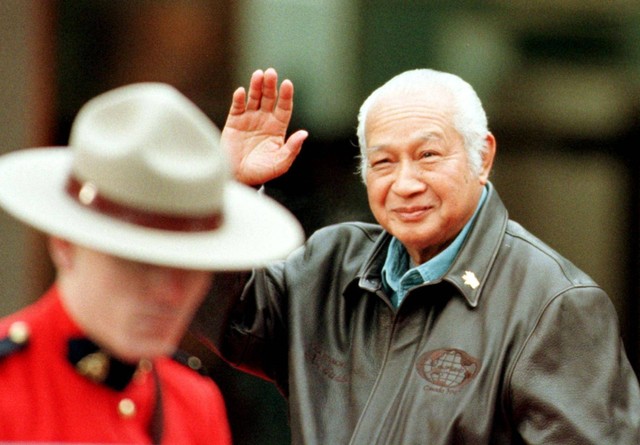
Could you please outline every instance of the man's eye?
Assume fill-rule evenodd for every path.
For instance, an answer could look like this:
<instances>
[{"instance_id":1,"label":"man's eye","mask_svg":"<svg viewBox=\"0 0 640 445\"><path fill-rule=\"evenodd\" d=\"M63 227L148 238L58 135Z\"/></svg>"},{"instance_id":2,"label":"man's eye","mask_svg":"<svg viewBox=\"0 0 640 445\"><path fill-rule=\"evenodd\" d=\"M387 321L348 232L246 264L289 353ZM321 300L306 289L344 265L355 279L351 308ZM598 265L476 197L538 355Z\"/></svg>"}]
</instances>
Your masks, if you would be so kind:
<instances>
[{"instance_id":1,"label":"man's eye","mask_svg":"<svg viewBox=\"0 0 640 445\"><path fill-rule=\"evenodd\" d=\"M386 158L382 158L380 159L372 160L369 164L373 167L384 165L389 163L390 161L390 160Z\"/></svg>"}]
</instances>

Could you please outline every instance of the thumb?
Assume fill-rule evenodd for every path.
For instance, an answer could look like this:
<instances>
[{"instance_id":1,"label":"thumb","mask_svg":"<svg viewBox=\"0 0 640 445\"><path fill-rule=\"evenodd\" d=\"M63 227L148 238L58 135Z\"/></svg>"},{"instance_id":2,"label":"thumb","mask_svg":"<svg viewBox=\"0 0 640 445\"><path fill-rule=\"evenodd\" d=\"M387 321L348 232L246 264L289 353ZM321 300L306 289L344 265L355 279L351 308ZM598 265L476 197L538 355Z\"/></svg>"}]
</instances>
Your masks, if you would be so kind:
<instances>
[{"instance_id":1,"label":"thumb","mask_svg":"<svg viewBox=\"0 0 640 445\"><path fill-rule=\"evenodd\" d=\"M285 149L289 152L289 156L295 158L299 153L302 147L303 142L306 140L309 134L306 130L298 130L289 136L289 137L284 145Z\"/></svg>"},{"instance_id":2,"label":"thumb","mask_svg":"<svg viewBox=\"0 0 640 445\"><path fill-rule=\"evenodd\" d=\"M278 151L278 161L277 163L279 172L278 176L287 171L291 166L301 150L303 142L305 141L308 136L308 132L305 130L299 130L289 136L284 145L282 145Z\"/></svg>"}]
</instances>

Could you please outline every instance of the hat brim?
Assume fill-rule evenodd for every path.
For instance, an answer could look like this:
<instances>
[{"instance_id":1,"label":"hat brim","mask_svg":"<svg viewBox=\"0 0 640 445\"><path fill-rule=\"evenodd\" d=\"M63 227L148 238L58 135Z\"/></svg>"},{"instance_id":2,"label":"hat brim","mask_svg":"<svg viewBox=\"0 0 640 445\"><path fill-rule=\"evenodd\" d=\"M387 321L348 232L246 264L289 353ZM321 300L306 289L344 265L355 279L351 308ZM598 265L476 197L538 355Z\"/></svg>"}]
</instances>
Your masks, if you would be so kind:
<instances>
[{"instance_id":1,"label":"hat brim","mask_svg":"<svg viewBox=\"0 0 640 445\"><path fill-rule=\"evenodd\" d=\"M204 232L177 232L146 228L118 220L82 206L63 190L73 161L71 149L51 147L16 151L0 158L0 203L9 214L43 232L101 252L136 261L179 268L201 270L243 270L265 266L275 260L284 258L303 242L304 235L301 226L288 210L272 199L257 193L254 189L230 180L225 186L223 210L224 222L216 230Z\"/></svg>"}]
</instances>

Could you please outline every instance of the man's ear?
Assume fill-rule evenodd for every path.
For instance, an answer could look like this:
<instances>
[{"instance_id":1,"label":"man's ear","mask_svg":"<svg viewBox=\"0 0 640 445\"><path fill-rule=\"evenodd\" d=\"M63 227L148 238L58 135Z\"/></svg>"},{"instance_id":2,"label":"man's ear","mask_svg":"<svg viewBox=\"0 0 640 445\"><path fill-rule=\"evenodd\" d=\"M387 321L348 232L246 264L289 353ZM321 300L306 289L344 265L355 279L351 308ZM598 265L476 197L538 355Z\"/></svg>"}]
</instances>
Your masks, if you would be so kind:
<instances>
[{"instance_id":1,"label":"man's ear","mask_svg":"<svg viewBox=\"0 0 640 445\"><path fill-rule=\"evenodd\" d=\"M48 249L52 260L57 270L68 270L73 267L74 251L74 245L70 242L63 239L52 236L48 238Z\"/></svg>"},{"instance_id":2,"label":"man's ear","mask_svg":"<svg viewBox=\"0 0 640 445\"><path fill-rule=\"evenodd\" d=\"M482 153L482 160L480 172L479 176L482 184L486 184L488 180L492 167L496 152L496 142L495 138L492 133L488 132L485 141L485 145L484 149Z\"/></svg>"}]
</instances>

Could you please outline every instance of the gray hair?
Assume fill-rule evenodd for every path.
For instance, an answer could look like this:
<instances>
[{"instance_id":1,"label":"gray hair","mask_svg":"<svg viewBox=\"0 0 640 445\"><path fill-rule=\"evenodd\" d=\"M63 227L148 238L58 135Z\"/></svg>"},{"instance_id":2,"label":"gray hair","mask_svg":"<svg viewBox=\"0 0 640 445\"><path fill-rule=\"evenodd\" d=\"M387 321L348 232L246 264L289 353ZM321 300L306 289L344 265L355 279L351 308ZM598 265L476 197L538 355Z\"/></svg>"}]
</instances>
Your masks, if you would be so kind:
<instances>
[{"instance_id":1,"label":"gray hair","mask_svg":"<svg viewBox=\"0 0 640 445\"><path fill-rule=\"evenodd\" d=\"M475 174L479 174L481 168L483 156L486 150L486 137L489 132L486 114L481 102L474 89L466 81L455 75L430 69L416 69L407 71L397 75L375 90L361 105L358 115L357 135L360 147L360 164L359 171L364 182L368 166L365 122L370 110L382 97L397 94L413 94L426 91L438 90L450 93L453 99L453 126L463 138L469 158L470 167Z\"/></svg>"}]
</instances>

